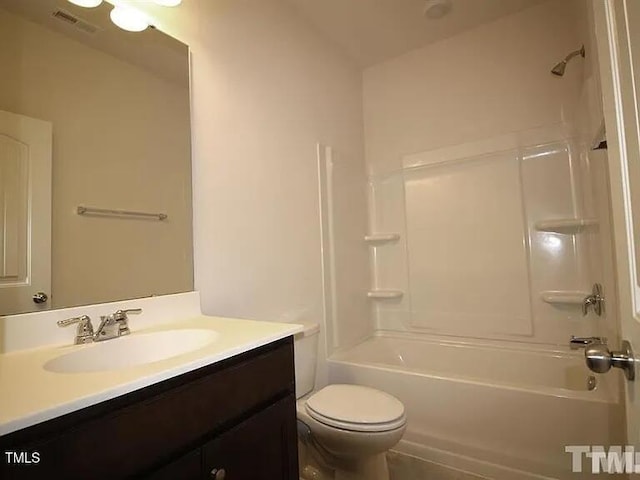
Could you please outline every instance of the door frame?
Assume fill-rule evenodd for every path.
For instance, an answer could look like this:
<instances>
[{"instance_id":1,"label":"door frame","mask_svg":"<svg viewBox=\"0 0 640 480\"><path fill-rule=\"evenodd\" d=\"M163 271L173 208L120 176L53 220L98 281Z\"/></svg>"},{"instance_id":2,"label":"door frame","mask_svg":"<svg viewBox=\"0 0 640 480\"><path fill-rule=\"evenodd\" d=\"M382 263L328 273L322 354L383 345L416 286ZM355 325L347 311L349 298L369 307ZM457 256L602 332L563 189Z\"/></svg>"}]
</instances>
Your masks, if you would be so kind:
<instances>
[{"instance_id":1,"label":"door frame","mask_svg":"<svg viewBox=\"0 0 640 480\"><path fill-rule=\"evenodd\" d=\"M629 39L626 23L621 26L622 10L626 9L627 0L598 0L592 2L603 104L603 111L607 135L609 180L616 276L616 300L621 336L631 341L636 349L640 349L640 290L637 266L638 260L635 247L636 241L633 222L632 181L640 182L640 112L633 80L632 55L623 43ZM632 383L626 382L625 404L627 421L627 444L640 448L640 379ZM640 188L640 183L634 187Z\"/></svg>"}]
</instances>

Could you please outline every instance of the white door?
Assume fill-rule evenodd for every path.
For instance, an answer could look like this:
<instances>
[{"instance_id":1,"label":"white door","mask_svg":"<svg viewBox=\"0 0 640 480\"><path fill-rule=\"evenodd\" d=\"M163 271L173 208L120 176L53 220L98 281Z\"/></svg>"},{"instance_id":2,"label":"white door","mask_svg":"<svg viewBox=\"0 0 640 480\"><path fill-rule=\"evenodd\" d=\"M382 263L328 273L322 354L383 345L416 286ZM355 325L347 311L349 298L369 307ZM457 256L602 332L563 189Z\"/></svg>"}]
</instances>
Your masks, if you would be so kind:
<instances>
[{"instance_id":1,"label":"white door","mask_svg":"<svg viewBox=\"0 0 640 480\"><path fill-rule=\"evenodd\" d=\"M48 308L51 282L51 181L52 123L7 112L0 111L0 315Z\"/></svg>"},{"instance_id":2,"label":"white door","mask_svg":"<svg viewBox=\"0 0 640 480\"><path fill-rule=\"evenodd\" d=\"M640 352L640 2L636 0L598 0L593 2L607 134L613 222L614 229L618 291L618 308L621 324L621 337L630 342L637 356ZM636 359L636 379L632 382L626 381L627 443L640 450L640 382ZM620 345L609 345L617 349Z\"/></svg>"}]
</instances>

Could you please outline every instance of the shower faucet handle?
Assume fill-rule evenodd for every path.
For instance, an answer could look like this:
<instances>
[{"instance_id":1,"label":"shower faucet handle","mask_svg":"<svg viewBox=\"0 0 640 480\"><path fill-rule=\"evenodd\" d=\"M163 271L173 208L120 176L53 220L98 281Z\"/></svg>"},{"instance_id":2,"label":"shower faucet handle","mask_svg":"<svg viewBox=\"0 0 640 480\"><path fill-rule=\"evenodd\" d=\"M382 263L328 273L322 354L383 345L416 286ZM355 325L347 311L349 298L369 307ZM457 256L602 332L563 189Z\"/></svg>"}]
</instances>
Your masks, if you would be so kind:
<instances>
[{"instance_id":1,"label":"shower faucet handle","mask_svg":"<svg viewBox=\"0 0 640 480\"><path fill-rule=\"evenodd\" d=\"M605 299L603 295L603 292L601 284L595 283L592 288L592 293L584 298L582 305L582 312L583 316L587 315L589 308L593 308L594 312L599 316L601 316L603 312Z\"/></svg>"},{"instance_id":2,"label":"shower faucet handle","mask_svg":"<svg viewBox=\"0 0 640 480\"><path fill-rule=\"evenodd\" d=\"M594 337L596 336L588 337L581 337L571 336L569 344L571 350L577 350L581 348L586 348L591 345L595 344L602 345L607 345L607 338L603 337Z\"/></svg>"}]
</instances>

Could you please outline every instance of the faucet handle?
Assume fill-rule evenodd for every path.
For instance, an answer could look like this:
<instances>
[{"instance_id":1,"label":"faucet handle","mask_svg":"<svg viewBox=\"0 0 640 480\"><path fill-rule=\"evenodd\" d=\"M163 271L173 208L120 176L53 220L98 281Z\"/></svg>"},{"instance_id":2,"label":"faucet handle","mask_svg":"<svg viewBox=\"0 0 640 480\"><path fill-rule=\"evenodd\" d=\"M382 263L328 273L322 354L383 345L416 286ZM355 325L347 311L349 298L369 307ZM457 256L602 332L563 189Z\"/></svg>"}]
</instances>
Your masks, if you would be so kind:
<instances>
[{"instance_id":1,"label":"faucet handle","mask_svg":"<svg viewBox=\"0 0 640 480\"><path fill-rule=\"evenodd\" d=\"M135 308L133 309L117 310L113 315L113 319L118 323L119 327L119 335L126 335L130 333L130 330L128 326L128 314L142 314L142 308Z\"/></svg>"},{"instance_id":2,"label":"faucet handle","mask_svg":"<svg viewBox=\"0 0 640 480\"><path fill-rule=\"evenodd\" d=\"M74 324L78 324L76 337L75 344L83 344L92 342L94 333L93 328L90 317L87 315L82 315L82 316L66 319L60 320L56 323L60 327L65 327Z\"/></svg>"},{"instance_id":3,"label":"faucet handle","mask_svg":"<svg viewBox=\"0 0 640 480\"><path fill-rule=\"evenodd\" d=\"M587 316L589 308L593 308L594 312L599 316L601 316L603 312L605 299L603 295L602 285L596 282L593 286L591 294L585 297L582 303L582 312L583 316Z\"/></svg>"},{"instance_id":4,"label":"faucet handle","mask_svg":"<svg viewBox=\"0 0 640 480\"><path fill-rule=\"evenodd\" d=\"M582 303L582 315L585 316L588 314L588 311L591 306L596 306L597 302L596 297L595 299L593 295L586 296Z\"/></svg>"},{"instance_id":5,"label":"faucet handle","mask_svg":"<svg viewBox=\"0 0 640 480\"><path fill-rule=\"evenodd\" d=\"M90 321L90 317L86 315L82 315L82 316L65 319L57 321L57 325L61 327L65 327L70 325L73 324L79 323L88 322Z\"/></svg>"},{"instance_id":6,"label":"faucet handle","mask_svg":"<svg viewBox=\"0 0 640 480\"><path fill-rule=\"evenodd\" d=\"M140 308L135 308L133 309L118 310L113 314L116 321L117 320L124 320L126 319L128 314L141 314L143 310Z\"/></svg>"}]
</instances>

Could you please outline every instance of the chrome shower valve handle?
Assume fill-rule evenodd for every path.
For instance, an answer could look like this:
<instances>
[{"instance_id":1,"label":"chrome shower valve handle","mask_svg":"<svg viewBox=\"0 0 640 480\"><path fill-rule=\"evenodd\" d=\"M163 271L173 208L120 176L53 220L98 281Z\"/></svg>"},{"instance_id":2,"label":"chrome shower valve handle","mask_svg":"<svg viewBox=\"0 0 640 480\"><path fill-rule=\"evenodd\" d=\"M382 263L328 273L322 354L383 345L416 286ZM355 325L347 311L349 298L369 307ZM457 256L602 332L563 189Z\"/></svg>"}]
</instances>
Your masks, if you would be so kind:
<instances>
[{"instance_id":1,"label":"chrome shower valve handle","mask_svg":"<svg viewBox=\"0 0 640 480\"><path fill-rule=\"evenodd\" d=\"M605 299L602 293L602 286L598 283L594 283L592 290L592 294L585 297L582 304L582 312L583 316L586 316L590 308L594 308L593 309L597 316L601 316L603 312Z\"/></svg>"}]
</instances>

